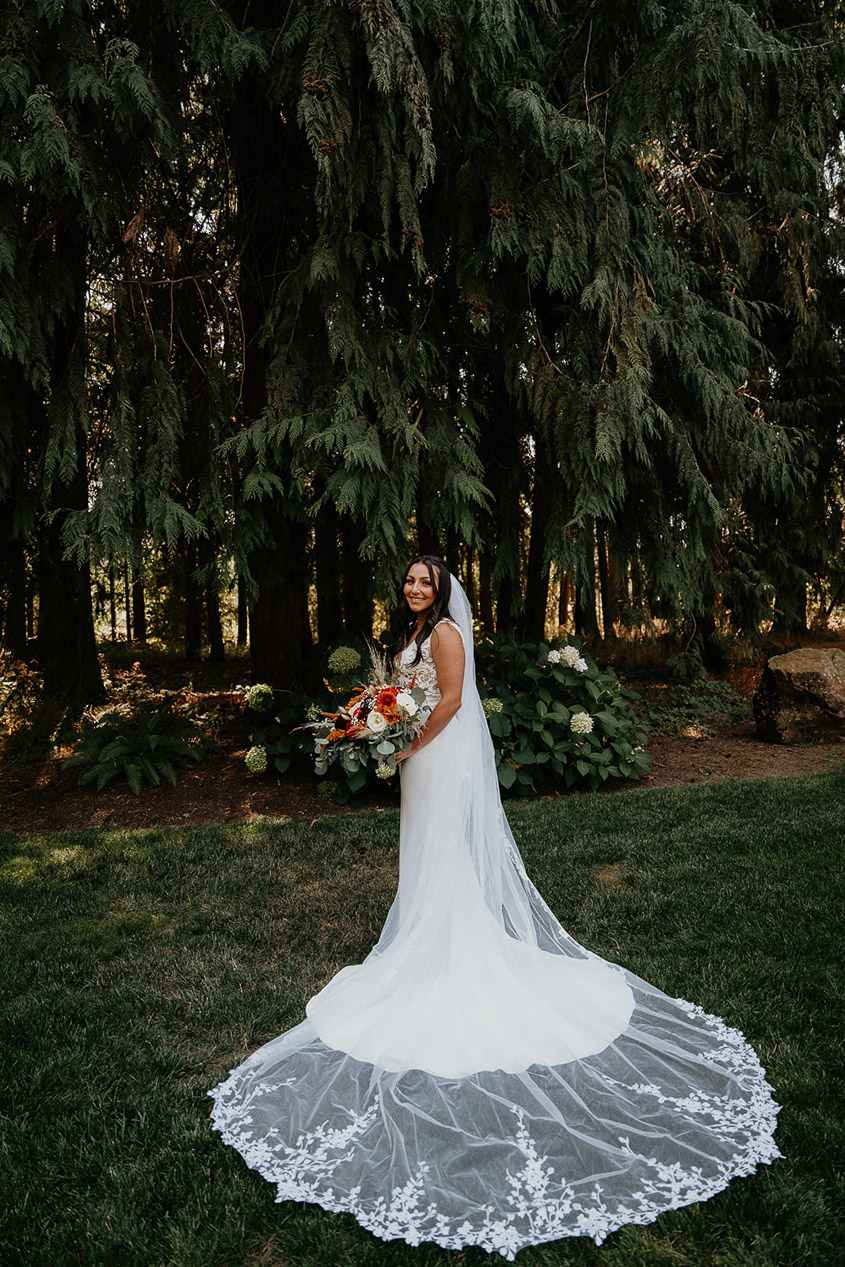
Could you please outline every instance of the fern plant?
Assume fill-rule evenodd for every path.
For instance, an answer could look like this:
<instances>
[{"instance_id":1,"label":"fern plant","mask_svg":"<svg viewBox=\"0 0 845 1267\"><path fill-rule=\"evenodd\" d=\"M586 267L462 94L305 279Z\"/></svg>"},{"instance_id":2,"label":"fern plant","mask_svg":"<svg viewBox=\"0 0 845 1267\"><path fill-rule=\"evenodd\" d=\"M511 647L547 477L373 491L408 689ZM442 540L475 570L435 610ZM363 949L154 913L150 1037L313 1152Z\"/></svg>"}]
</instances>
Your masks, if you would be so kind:
<instances>
[{"instance_id":1,"label":"fern plant","mask_svg":"<svg viewBox=\"0 0 845 1267\"><path fill-rule=\"evenodd\" d=\"M143 703L131 714L111 710L83 727L77 753L65 762L65 766L82 765L88 766L78 779L79 786L95 784L98 791L115 778L124 776L134 794L138 795L144 782L159 786L163 778L175 787L178 770L203 760L202 731L195 722L173 711L174 696L159 702Z\"/></svg>"}]
</instances>

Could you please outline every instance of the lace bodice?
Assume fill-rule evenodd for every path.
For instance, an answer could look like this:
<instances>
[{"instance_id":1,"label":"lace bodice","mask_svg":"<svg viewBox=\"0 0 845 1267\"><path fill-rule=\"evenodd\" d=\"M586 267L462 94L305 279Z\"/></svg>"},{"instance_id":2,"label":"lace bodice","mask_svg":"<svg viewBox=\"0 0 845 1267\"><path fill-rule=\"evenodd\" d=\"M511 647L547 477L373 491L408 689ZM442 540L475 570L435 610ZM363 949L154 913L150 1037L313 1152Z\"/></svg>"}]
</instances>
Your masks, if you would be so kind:
<instances>
[{"instance_id":1,"label":"lace bodice","mask_svg":"<svg viewBox=\"0 0 845 1267\"><path fill-rule=\"evenodd\" d=\"M416 647L413 641L398 656L398 667L402 685L409 686L412 680L425 691L428 712L432 711L441 698L436 668L433 657L429 638L422 644L420 660L416 664L412 663L416 655ZM453 621L444 619L437 624L448 624L457 629L458 627Z\"/></svg>"}]
</instances>

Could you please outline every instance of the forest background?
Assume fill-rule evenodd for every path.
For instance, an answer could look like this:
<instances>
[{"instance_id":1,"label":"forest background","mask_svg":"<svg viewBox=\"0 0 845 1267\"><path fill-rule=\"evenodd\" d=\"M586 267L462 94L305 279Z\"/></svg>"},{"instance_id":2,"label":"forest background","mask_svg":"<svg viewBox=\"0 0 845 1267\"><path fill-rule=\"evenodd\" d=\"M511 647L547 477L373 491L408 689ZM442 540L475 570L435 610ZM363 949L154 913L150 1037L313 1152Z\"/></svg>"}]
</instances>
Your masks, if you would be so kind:
<instances>
[{"instance_id":1,"label":"forest background","mask_svg":"<svg viewBox=\"0 0 845 1267\"><path fill-rule=\"evenodd\" d=\"M83 704L103 695L94 624L120 616L129 637L181 639L188 654L224 655L222 610L237 616L237 642L249 642L255 680L301 686L313 646L369 633L410 552L437 549L461 575L483 624L533 641L561 623L590 638L663 630L696 662L713 668L728 635L772 629L798 634L845 603L845 366L843 362L843 24L840 6L825 0L719 1L302 0L219 3L214 0L6 0L0 11L0 597L3 644L11 656L39 664L47 690Z\"/></svg>"}]
</instances>

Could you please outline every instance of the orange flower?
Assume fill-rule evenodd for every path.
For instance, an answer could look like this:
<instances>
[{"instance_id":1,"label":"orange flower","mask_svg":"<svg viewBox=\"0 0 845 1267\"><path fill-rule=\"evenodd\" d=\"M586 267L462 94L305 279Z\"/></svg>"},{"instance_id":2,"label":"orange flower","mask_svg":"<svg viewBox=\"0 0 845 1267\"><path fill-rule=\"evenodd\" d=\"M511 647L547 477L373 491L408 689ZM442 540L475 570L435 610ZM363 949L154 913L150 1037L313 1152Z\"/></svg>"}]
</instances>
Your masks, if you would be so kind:
<instances>
[{"instance_id":1,"label":"orange flower","mask_svg":"<svg viewBox=\"0 0 845 1267\"><path fill-rule=\"evenodd\" d=\"M329 732L327 739L329 742L334 740L346 738L346 730L334 729Z\"/></svg>"}]
</instances>

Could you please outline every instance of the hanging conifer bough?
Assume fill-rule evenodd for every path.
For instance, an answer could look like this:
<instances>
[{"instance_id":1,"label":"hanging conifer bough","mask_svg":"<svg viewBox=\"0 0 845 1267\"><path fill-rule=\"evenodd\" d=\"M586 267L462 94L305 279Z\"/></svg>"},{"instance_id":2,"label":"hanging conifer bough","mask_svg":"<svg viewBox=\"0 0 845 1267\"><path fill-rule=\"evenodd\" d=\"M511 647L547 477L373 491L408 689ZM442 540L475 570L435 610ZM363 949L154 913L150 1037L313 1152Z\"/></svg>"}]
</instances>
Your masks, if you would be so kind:
<instances>
[{"instance_id":1,"label":"hanging conifer bough","mask_svg":"<svg viewBox=\"0 0 845 1267\"><path fill-rule=\"evenodd\" d=\"M488 577L501 624L541 637L552 561L575 574L577 611L590 612L597 540L623 578L632 566L647 579L638 598L641 609L687 627L694 655L713 658L711 630L717 590L739 608L743 581L719 575L737 507L804 495L801 419L779 414L765 318L807 265L806 252L778 252L777 238L810 214L823 221L832 191L823 174L833 147L841 52L822 20L779 36L775 22L738 5L691 5L678 13L600 5L573 16L565 6L419 6L413 15L384 3L355 10L341 4L298 8L273 46L281 61L261 146L276 127L279 159L252 188L283 178L288 193L275 203L296 221L279 229L275 258L284 278L268 305L262 349L267 369L267 402L231 443L270 504L287 506L288 536L310 515L319 527L328 511L363 523L359 551L387 588L413 519L419 542L464 541L496 559ZM750 284L758 232L779 263L773 293L757 293ZM817 246L811 264L821 277L834 266L836 225ZM268 482L272 470L285 486L284 498ZM821 337L832 338L833 314Z\"/></svg>"},{"instance_id":2,"label":"hanging conifer bough","mask_svg":"<svg viewBox=\"0 0 845 1267\"><path fill-rule=\"evenodd\" d=\"M231 558L249 596L252 649L257 676L284 687L303 681L311 637L307 597L314 578L333 577L338 602L319 592L320 638L368 629L373 595L387 596L410 544L449 550L460 569L480 561L478 606L486 621L534 638L542 634L553 571L563 573L583 632L597 632L596 578L605 626L662 618L700 662L717 656L716 604L749 629L768 614L800 625L808 576L830 596L843 570L835 539L842 512L841 193L842 28L827 8L712 2L675 6L449 3L248 3L127 6L17 2L0 18L0 327L4 640L21 646L10 597L33 584L39 591L41 657L53 680L83 699L97 688L87 575L90 558L140 577L152 546L169 556L185 602L187 650L196 649ZM59 647L52 612L70 607L76 635Z\"/></svg>"}]
</instances>

